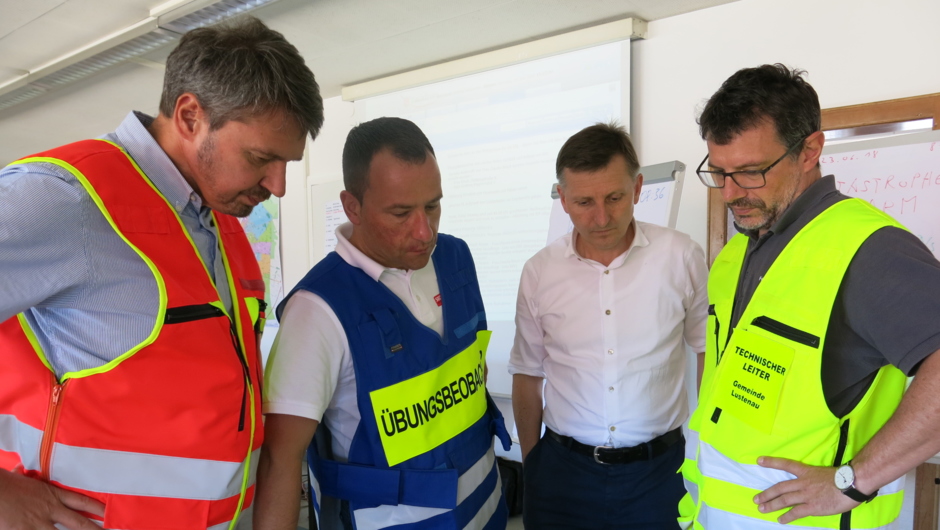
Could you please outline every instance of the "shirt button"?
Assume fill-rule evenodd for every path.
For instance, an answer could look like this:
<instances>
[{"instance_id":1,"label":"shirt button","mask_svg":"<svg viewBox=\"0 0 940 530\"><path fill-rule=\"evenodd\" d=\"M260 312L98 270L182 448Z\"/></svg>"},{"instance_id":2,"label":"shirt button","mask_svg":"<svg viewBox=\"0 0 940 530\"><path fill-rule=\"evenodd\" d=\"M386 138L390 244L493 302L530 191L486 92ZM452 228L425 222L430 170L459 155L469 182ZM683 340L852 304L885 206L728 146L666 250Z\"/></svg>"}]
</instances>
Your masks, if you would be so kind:
<instances>
[{"instance_id":1,"label":"shirt button","mask_svg":"<svg viewBox=\"0 0 940 530\"><path fill-rule=\"evenodd\" d=\"M610 271L609 270L605 270L604 273L605 274L609 274Z\"/></svg>"},{"instance_id":2,"label":"shirt button","mask_svg":"<svg viewBox=\"0 0 940 530\"><path fill-rule=\"evenodd\" d=\"M609 430L612 432L616 430L616 427L615 426L611 426L610 425Z\"/></svg>"},{"instance_id":3,"label":"shirt button","mask_svg":"<svg viewBox=\"0 0 940 530\"><path fill-rule=\"evenodd\" d=\"M605 313L606 315L610 315L611 313L611 309L610 311L609 309L605 311Z\"/></svg>"},{"instance_id":4,"label":"shirt button","mask_svg":"<svg viewBox=\"0 0 940 530\"><path fill-rule=\"evenodd\" d=\"M610 386L612 387L609 387L609 392L613 392L614 391L614 387Z\"/></svg>"},{"instance_id":5,"label":"shirt button","mask_svg":"<svg viewBox=\"0 0 940 530\"><path fill-rule=\"evenodd\" d=\"M609 355L613 355L614 351L613 349L608 349L607 352Z\"/></svg>"}]
</instances>

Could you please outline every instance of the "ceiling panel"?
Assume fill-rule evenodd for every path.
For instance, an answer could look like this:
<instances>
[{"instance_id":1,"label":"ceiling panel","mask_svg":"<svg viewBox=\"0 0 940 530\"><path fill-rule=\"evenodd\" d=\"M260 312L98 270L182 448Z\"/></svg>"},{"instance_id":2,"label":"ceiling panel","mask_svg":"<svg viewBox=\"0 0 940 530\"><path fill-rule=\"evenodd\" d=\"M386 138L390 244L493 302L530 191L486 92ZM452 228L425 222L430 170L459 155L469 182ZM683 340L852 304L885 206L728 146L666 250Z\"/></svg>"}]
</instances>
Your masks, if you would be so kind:
<instances>
[{"instance_id":1,"label":"ceiling panel","mask_svg":"<svg viewBox=\"0 0 940 530\"><path fill-rule=\"evenodd\" d=\"M0 66L25 70L32 70L39 66L87 45L105 36L119 31L148 17L151 4L158 3L153 0L69 0L0 38ZM30 3L20 0L1 0L0 11L5 14L10 4Z\"/></svg>"},{"instance_id":2,"label":"ceiling panel","mask_svg":"<svg viewBox=\"0 0 940 530\"><path fill-rule=\"evenodd\" d=\"M30 1L5 1L0 3L0 7L3 15L0 19L0 39L17 29L27 24L64 3L67 0L32 0Z\"/></svg>"},{"instance_id":3,"label":"ceiling panel","mask_svg":"<svg viewBox=\"0 0 940 530\"><path fill-rule=\"evenodd\" d=\"M571 30L632 16L650 20L728 2L730 0L596 0L575 2L571 0L449 1L408 0L402 10L390 6L400 2L377 2L373 0L280 0L257 11L258 16L283 33L300 50L317 77L325 96L337 95L343 86Z\"/></svg>"},{"instance_id":4,"label":"ceiling panel","mask_svg":"<svg viewBox=\"0 0 940 530\"><path fill-rule=\"evenodd\" d=\"M731 1L727 0L281 0L253 12L272 27L283 33L301 51L317 78L325 97L338 95L342 86L630 16L653 20ZM0 164L65 142L97 136L112 130L130 109L155 113L162 84L162 71L158 68L171 50L170 46L145 55L146 64L126 63L0 112ZM0 0L1 28L17 27L0 40L0 82L140 21L162 0L12 0ZM19 23L8 22L7 13L18 13ZM29 3L31 10L10 10ZM27 17L38 17L24 24Z\"/></svg>"}]
</instances>

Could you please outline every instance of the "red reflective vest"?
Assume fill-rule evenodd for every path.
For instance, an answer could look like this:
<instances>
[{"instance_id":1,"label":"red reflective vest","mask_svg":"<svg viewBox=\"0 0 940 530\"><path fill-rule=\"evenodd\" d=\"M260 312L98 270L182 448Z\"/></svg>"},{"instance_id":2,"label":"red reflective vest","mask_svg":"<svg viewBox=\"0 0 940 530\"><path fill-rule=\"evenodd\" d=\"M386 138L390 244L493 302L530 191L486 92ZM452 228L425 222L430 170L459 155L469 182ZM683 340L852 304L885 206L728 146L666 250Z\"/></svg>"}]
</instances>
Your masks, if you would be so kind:
<instances>
[{"instance_id":1,"label":"red reflective vest","mask_svg":"<svg viewBox=\"0 0 940 530\"><path fill-rule=\"evenodd\" d=\"M214 212L228 277L235 312L227 317L203 261L175 212L127 154L117 146L104 140L88 140L65 146L21 160L55 163L71 172L83 185L117 233L150 267L160 292L159 311L149 338L106 365L56 377L22 314L0 324L0 467L10 470L21 463L24 473L99 500L106 505L103 527L126 529L192 529L234 527L238 515L252 503L254 470L261 441L259 336L263 318L264 283L257 263L239 222L234 218Z\"/></svg>"}]
</instances>

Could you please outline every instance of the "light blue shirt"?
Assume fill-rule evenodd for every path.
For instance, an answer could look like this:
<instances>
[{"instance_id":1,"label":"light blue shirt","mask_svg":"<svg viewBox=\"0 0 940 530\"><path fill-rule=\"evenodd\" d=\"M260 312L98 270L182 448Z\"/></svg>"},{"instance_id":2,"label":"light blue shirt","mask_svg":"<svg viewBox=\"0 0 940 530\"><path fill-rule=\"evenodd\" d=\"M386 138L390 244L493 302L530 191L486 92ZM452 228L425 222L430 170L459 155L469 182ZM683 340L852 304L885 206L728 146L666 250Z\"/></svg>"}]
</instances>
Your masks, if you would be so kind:
<instances>
[{"instance_id":1,"label":"light blue shirt","mask_svg":"<svg viewBox=\"0 0 940 530\"><path fill-rule=\"evenodd\" d=\"M24 312L57 376L69 372L97 367L108 363L144 340L152 331L158 308L158 291L153 275L145 263L115 232L77 179L61 167L47 163L14 164L0 170L0 322ZM103 137L123 147L174 208L198 248L201 257L217 285L222 302L231 310L231 297L211 213L147 130L154 118L134 111L129 114L115 131Z\"/></svg>"}]
</instances>

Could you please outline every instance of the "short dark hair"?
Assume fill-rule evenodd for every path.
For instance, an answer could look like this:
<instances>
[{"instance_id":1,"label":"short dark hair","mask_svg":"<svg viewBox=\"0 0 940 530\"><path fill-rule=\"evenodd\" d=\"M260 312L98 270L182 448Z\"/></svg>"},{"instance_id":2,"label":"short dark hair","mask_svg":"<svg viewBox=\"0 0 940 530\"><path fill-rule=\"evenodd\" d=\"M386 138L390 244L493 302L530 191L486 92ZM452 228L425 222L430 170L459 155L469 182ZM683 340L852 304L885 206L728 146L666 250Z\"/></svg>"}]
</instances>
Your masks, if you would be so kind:
<instances>
[{"instance_id":1,"label":"short dark hair","mask_svg":"<svg viewBox=\"0 0 940 530\"><path fill-rule=\"evenodd\" d=\"M382 117L356 125L349 133L345 143L342 158L343 176L345 189L361 202L368 185L368 175L372 159L380 150L389 149L396 158L412 164L424 164L429 153L433 156L434 151L428 139L416 124L408 120L395 117Z\"/></svg>"},{"instance_id":2,"label":"short dark hair","mask_svg":"<svg viewBox=\"0 0 940 530\"><path fill-rule=\"evenodd\" d=\"M821 129L821 113L817 93L803 77L807 72L777 63L739 70L725 81L714 95L709 99L697 121L699 125L701 137L721 145L727 144L737 135L760 124L763 120L770 120L775 127L778 140L786 147L793 146L809 135ZM793 152L798 155L800 149Z\"/></svg>"},{"instance_id":3,"label":"short dark hair","mask_svg":"<svg viewBox=\"0 0 940 530\"><path fill-rule=\"evenodd\" d=\"M313 138L318 134L324 119L322 98L313 74L306 65L298 50L285 39L282 34L270 29L257 18L245 16L223 24L195 29L185 34L167 59L163 91L160 102L160 112L167 117L172 116L178 99L184 93L193 93L208 116L211 131L216 130L232 120L238 120L274 111L285 112L296 120L297 124Z\"/></svg>"},{"instance_id":4,"label":"short dark hair","mask_svg":"<svg viewBox=\"0 0 940 530\"><path fill-rule=\"evenodd\" d=\"M614 121L608 123L597 123L581 130L566 141L559 152L556 161L556 176L560 184L565 185L563 170L568 169L574 171L595 171L606 167L615 155L624 156L631 179L635 179L639 171L639 164L635 149L629 136L623 126Z\"/></svg>"}]
</instances>

